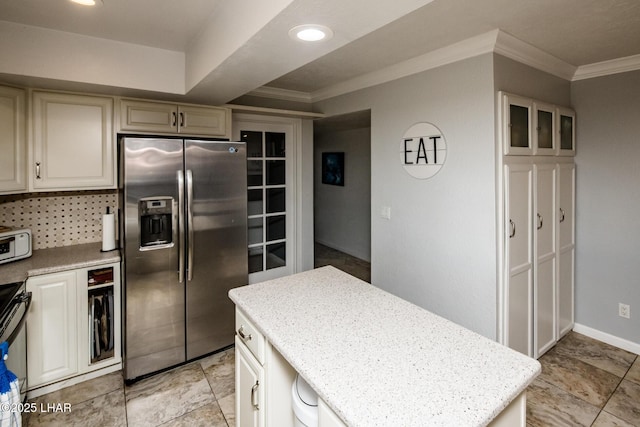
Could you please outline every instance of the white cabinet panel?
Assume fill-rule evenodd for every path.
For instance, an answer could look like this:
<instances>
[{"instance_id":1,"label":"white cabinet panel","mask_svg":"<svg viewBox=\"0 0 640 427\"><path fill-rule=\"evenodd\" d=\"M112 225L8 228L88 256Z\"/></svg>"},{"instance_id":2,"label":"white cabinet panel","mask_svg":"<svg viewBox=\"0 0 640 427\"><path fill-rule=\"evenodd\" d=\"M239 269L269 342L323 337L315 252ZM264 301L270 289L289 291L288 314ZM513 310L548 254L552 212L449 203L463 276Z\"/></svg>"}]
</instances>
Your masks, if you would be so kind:
<instances>
[{"instance_id":1,"label":"white cabinet panel","mask_svg":"<svg viewBox=\"0 0 640 427\"><path fill-rule=\"evenodd\" d=\"M0 86L0 153L0 194L22 192L27 190L27 184L26 165L27 157L25 127L25 93L22 89Z\"/></svg>"},{"instance_id":2,"label":"white cabinet panel","mask_svg":"<svg viewBox=\"0 0 640 427\"><path fill-rule=\"evenodd\" d=\"M236 357L236 421L236 425L244 427L257 427L264 426L264 407L265 403L264 386L264 369L257 361L243 343L236 337L235 341Z\"/></svg>"},{"instance_id":3,"label":"white cabinet panel","mask_svg":"<svg viewBox=\"0 0 640 427\"><path fill-rule=\"evenodd\" d=\"M27 282L27 290L32 293L32 301L27 322L27 346L28 384L30 388L78 373L78 353L77 338L78 334L77 313L77 287L75 271L60 273L29 278Z\"/></svg>"},{"instance_id":4,"label":"white cabinet panel","mask_svg":"<svg viewBox=\"0 0 640 427\"><path fill-rule=\"evenodd\" d=\"M506 290L506 345L527 355L531 355L532 335L532 316L533 264L532 222L533 200L532 196L533 186L533 167L529 164L509 164L505 166L506 226L506 278L505 282Z\"/></svg>"},{"instance_id":5,"label":"white cabinet panel","mask_svg":"<svg viewBox=\"0 0 640 427\"><path fill-rule=\"evenodd\" d=\"M574 286L575 240L575 166L572 162L558 165L558 176L559 180L558 191L558 241L559 245L558 268L558 337L562 337L572 329L574 324Z\"/></svg>"},{"instance_id":6,"label":"white cabinet panel","mask_svg":"<svg viewBox=\"0 0 640 427\"><path fill-rule=\"evenodd\" d=\"M510 276L508 280L508 310L507 317L508 327L507 342L505 343L508 347L527 355L531 355L532 329L532 269L527 269L518 274Z\"/></svg>"},{"instance_id":7,"label":"white cabinet panel","mask_svg":"<svg viewBox=\"0 0 640 427\"><path fill-rule=\"evenodd\" d=\"M33 158L31 186L34 191L66 190L75 189L99 189L115 187L115 169L112 119L113 111L113 98L44 92L33 92L33 139L32 144Z\"/></svg>"},{"instance_id":8,"label":"white cabinet panel","mask_svg":"<svg viewBox=\"0 0 640 427\"><path fill-rule=\"evenodd\" d=\"M535 163L534 168L535 183L534 188L534 210L536 214L534 221L536 229L534 239L535 256L534 275L534 319L535 339L533 356L537 358L554 345L557 339L556 326L556 225L555 217L556 211L556 163Z\"/></svg>"}]
</instances>

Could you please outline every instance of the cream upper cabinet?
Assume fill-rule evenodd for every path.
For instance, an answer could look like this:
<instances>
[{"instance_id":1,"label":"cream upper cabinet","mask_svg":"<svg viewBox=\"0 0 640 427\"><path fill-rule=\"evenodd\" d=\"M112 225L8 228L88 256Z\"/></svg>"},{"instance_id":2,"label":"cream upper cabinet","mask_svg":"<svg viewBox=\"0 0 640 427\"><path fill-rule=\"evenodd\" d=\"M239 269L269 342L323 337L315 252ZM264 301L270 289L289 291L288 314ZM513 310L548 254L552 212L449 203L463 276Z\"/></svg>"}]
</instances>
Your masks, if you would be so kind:
<instances>
[{"instance_id":1,"label":"cream upper cabinet","mask_svg":"<svg viewBox=\"0 0 640 427\"><path fill-rule=\"evenodd\" d=\"M32 191L115 188L115 170L112 116L113 116L113 98L108 97L90 96L61 93L34 91L33 96L33 112L32 159L30 178L30 187Z\"/></svg>"},{"instance_id":2,"label":"cream upper cabinet","mask_svg":"<svg viewBox=\"0 0 640 427\"><path fill-rule=\"evenodd\" d=\"M203 106L122 99L120 103L120 131L127 132L173 134L177 133L194 136L204 136L226 138L230 137L231 123L230 125L231 115L228 109L220 107Z\"/></svg>"},{"instance_id":3,"label":"cream upper cabinet","mask_svg":"<svg viewBox=\"0 0 640 427\"><path fill-rule=\"evenodd\" d=\"M25 129L25 91L17 88L0 86L0 150L1 154L0 159L0 194L25 192L27 189L26 163L27 157Z\"/></svg>"}]
</instances>

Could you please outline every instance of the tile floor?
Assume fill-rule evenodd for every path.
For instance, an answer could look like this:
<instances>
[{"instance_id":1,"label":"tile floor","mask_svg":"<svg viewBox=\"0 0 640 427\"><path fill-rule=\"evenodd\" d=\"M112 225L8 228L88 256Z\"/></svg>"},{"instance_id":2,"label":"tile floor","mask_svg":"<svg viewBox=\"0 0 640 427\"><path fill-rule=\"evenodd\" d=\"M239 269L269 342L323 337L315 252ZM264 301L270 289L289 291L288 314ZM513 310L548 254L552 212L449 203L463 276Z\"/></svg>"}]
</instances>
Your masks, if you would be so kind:
<instances>
[{"instance_id":1,"label":"tile floor","mask_svg":"<svg viewBox=\"0 0 640 427\"><path fill-rule=\"evenodd\" d=\"M119 371L111 374L37 398L35 404L71 403L71 412L35 413L25 418L25 426L66 426L98 427L121 426L178 427L185 426L235 427L234 349L232 348L199 360L126 386ZM636 355L576 333L571 332L541 358L542 373L527 390L527 427L549 426L640 427L640 358ZM316 266L331 264L370 282L370 264L321 245L316 245Z\"/></svg>"},{"instance_id":2,"label":"tile floor","mask_svg":"<svg viewBox=\"0 0 640 427\"><path fill-rule=\"evenodd\" d=\"M331 265L352 275L370 283L371 281L371 264L368 262L328 247L320 244L316 242L314 247L315 255L315 261L314 265L316 268L328 265Z\"/></svg>"},{"instance_id":3,"label":"tile floor","mask_svg":"<svg viewBox=\"0 0 640 427\"><path fill-rule=\"evenodd\" d=\"M634 354L571 331L557 345L539 359L542 365L542 372L527 390L527 425L531 427L546 426L592 426L596 427L613 426L640 426L640 357Z\"/></svg>"},{"instance_id":4,"label":"tile floor","mask_svg":"<svg viewBox=\"0 0 640 427\"><path fill-rule=\"evenodd\" d=\"M234 348L231 348L221 352L157 375L139 381L129 386L124 384L121 371L110 374L42 396L33 400L38 408L52 404L65 403L71 404L71 412L43 412L31 414L25 417L23 425L30 427L42 426L115 427L125 426L132 427L190 427L194 426L219 427L235 426Z\"/></svg>"}]
</instances>

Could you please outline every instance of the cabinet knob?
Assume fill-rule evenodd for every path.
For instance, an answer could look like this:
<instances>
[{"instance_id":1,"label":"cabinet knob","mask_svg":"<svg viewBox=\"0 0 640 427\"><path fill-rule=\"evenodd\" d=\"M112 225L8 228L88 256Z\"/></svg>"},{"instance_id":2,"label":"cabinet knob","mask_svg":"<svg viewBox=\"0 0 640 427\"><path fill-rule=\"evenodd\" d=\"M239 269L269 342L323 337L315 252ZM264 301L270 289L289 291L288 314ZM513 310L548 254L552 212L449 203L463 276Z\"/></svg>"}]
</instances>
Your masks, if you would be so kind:
<instances>
[{"instance_id":1,"label":"cabinet knob","mask_svg":"<svg viewBox=\"0 0 640 427\"><path fill-rule=\"evenodd\" d=\"M241 325L237 332L240 337L243 341L248 341L252 339L252 335L250 334L246 335L243 329L243 325L242 327Z\"/></svg>"}]
</instances>

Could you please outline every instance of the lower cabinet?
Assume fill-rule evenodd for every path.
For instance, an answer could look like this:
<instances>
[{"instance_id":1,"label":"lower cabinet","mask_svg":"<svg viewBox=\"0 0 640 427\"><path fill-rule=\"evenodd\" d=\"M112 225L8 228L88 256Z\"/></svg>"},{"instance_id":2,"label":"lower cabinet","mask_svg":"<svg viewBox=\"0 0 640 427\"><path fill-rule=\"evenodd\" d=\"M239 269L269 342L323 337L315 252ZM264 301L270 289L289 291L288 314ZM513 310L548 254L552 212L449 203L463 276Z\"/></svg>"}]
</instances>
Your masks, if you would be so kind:
<instances>
[{"instance_id":1,"label":"lower cabinet","mask_svg":"<svg viewBox=\"0 0 640 427\"><path fill-rule=\"evenodd\" d=\"M264 368L255 358L237 336L235 340L236 350L236 389L239 395L236 404L236 425L246 427L260 427L265 425L265 397Z\"/></svg>"},{"instance_id":2,"label":"lower cabinet","mask_svg":"<svg viewBox=\"0 0 640 427\"><path fill-rule=\"evenodd\" d=\"M236 310L236 334L235 343L236 359L235 363L236 375L236 427L253 427L257 426L276 427L293 427L295 419L293 409L291 388L296 376L296 372L293 368L284 358L247 319L241 311ZM347 427L327 405L322 399L318 399L318 427Z\"/></svg>"},{"instance_id":3,"label":"lower cabinet","mask_svg":"<svg viewBox=\"0 0 640 427\"><path fill-rule=\"evenodd\" d=\"M27 290L32 292L32 301L27 320L27 362L29 391L65 380L94 372L105 368L118 367L121 363L120 328L120 264L115 263L31 277L27 281ZM45 390L53 391L56 387Z\"/></svg>"}]
</instances>

